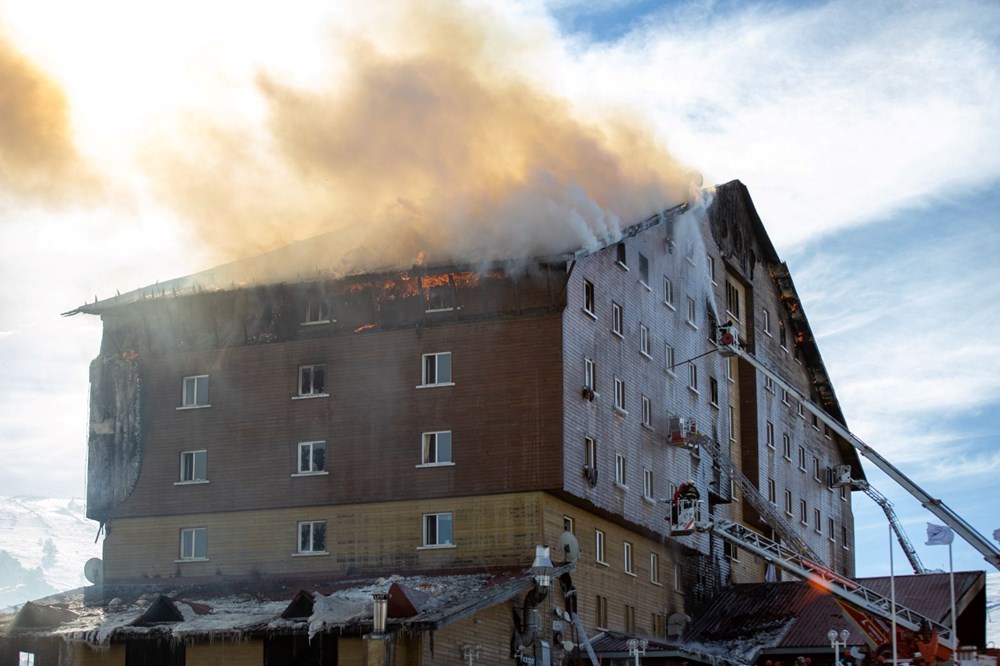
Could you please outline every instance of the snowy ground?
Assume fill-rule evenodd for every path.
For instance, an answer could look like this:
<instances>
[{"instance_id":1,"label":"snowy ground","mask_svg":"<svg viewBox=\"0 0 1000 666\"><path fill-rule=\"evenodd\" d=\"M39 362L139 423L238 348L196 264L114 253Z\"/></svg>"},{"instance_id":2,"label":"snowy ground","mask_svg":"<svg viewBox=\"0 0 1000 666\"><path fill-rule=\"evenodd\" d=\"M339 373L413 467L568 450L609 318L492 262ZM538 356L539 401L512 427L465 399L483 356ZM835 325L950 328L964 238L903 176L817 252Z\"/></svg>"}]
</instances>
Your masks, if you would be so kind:
<instances>
[{"instance_id":1,"label":"snowy ground","mask_svg":"<svg viewBox=\"0 0 1000 666\"><path fill-rule=\"evenodd\" d=\"M89 558L101 556L101 543L94 543L98 525L85 517L85 501L81 499L65 499L14 497L0 497L0 610L51 594L88 584L83 575L83 565Z\"/></svg>"}]
</instances>

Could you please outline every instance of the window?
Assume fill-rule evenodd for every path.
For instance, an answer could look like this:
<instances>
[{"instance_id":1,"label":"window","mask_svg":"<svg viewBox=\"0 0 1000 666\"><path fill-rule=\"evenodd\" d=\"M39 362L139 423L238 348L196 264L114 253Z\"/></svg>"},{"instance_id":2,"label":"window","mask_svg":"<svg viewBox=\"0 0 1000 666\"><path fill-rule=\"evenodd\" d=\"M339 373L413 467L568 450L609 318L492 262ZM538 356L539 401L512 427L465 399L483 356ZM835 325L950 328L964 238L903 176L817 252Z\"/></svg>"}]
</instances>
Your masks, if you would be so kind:
<instances>
[{"instance_id":1,"label":"window","mask_svg":"<svg viewBox=\"0 0 1000 666\"><path fill-rule=\"evenodd\" d=\"M595 306L595 291L594 284L588 280L584 279L583 281L584 285L584 301L583 310L592 315L596 315Z\"/></svg>"},{"instance_id":2,"label":"window","mask_svg":"<svg viewBox=\"0 0 1000 666\"><path fill-rule=\"evenodd\" d=\"M781 348L785 351L787 351L786 332L786 328L783 320L779 320L779 343Z\"/></svg>"},{"instance_id":3,"label":"window","mask_svg":"<svg viewBox=\"0 0 1000 666\"><path fill-rule=\"evenodd\" d=\"M299 367L298 371L299 377L299 396L311 396L326 395L325 378L325 365L307 365Z\"/></svg>"},{"instance_id":4,"label":"window","mask_svg":"<svg viewBox=\"0 0 1000 666\"><path fill-rule=\"evenodd\" d=\"M714 259L711 255L707 255L707 267L709 275L710 280L713 285L717 284L715 275L716 275L715 263Z\"/></svg>"},{"instance_id":5,"label":"window","mask_svg":"<svg viewBox=\"0 0 1000 666\"><path fill-rule=\"evenodd\" d=\"M627 267L627 263L626 248L624 242L619 242L616 246L616 257L617 263L623 267Z\"/></svg>"},{"instance_id":6,"label":"window","mask_svg":"<svg viewBox=\"0 0 1000 666\"><path fill-rule=\"evenodd\" d=\"M625 381L615 376L614 382L615 390L615 408L623 412L625 411Z\"/></svg>"},{"instance_id":7,"label":"window","mask_svg":"<svg viewBox=\"0 0 1000 666\"><path fill-rule=\"evenodd\" d=\"M833 518L828 518L828 540L835 543L835 522Z\"/></svg>"},{"instance_id":8,"label":"window","mask_svg":"<svg viewBox=\"0 0 1000 666\"><path fill-rule=\"evenodd\" d=\"M840 497L842 501L847 501L848 499L848 494L847 487L845 486L841 486L840 489Z\"/></svg>"},{"instance_id":9,"label":"window","mask_svg":"<svg viewBox=\"0 0 1000 666\"><path fill-rule=\"evenodd\" d=\"M612 302L612 332L621 337L623 337L623 332L624 328L623 323L623 313L622 306L616 302Z\"/></svg>"},{"instance_id":10,"label":"window","mask_svg":"<svg viewBox=\"0 0 1000 666\"><path fill-rule=\"evenodd\" d=\"M798 446L798 466L801 471L806 471L806 452L803 446Z\"/></svg>"},{"instance_id":11,"label":"window","mask_svg":"<svg viewBox=\"0 0 1000 666\"><path fill-rule=\"evenodd\" d=\"M435 431L422 433L421 460L421 465L448 465L453 464L452 457L452 435L451 431Z\"/></svg>"},{"instance_id":12,"label":"window","mask_svg":"<svg viewBox=\"0 0 1000 666\"><path fill-rule=\"evenodd\" d=\"M585 452L586 460L585 464L595 470L597 466L597 460L596 441L590 437L585 437Z\"/></svg>"},{"instance_id":13,"label":"window","mask_svg":"<svg viewBox=\"0 0 1000 666\"><path fill-rule=\"evenodd\" d=\"M624 572L627 574L634 575L634 567L632 551L632 543L625 541L623 544L623 562Z\"/></svg>"},{"instance_id":14,"label":"window","mask_svg":"<svg viewBox=\"0 0 1000 666\"><path fill-rule=\"evenodd\" d=\"M18 657L18 666L35 666L35 653L21 652L19 650Z\"/></svg>"},{"instance_id":15,"label":"window","mask_svg":"<svg viewBox=\"0 0 1000 666\"><path fill-rule=\"evenodd\" d=\"M769 448L774 449L775 447L775 441L774 426L772 422L766 420L766 444Z\"/></svg>"},{"instance_id":16,"label":"window","mask_svg":"<svg viewBox=\"0 0 1000 666\"><path fill-rule=\"evenodd\" d=\"M739 321L741 316L740 299L740 294L739 290L728 278L726 281L726 311L734 320Z\"/></svg>"},{"instance_id":17,"label":"window","mask_svg":"<svg viewBox=\"0 0 1000 666\"><path fill-rule=\"evenodd\" d=\"M663 302L672 308L674 303L674 295L672 282L668 277L664 277L663 282Z\"/></svg>"},{"instance_id":18,"label":"window","mask_svg":"<svg viewBox=\"0 0 1000 666\"><path fill-rule=\"evenodd\" d=\"M452 356L451 352L440 352L422 355L423 365L422 386L447 385L452 385Z\"/></svg>"},{"instance_id":19,"label":"window","mask_svg":"<svg viewBox=\"0 0 1000 666\"><path fill-rule=\"evenodd\" d=\"M616 476L615 480L618 485L625 486L626 484L626 475L625 458L621 453L616 453Z\"/></svg>"},{"instance_id":20,"label":"window","mask_svg":"<svg viewBox=\"0 0 1000 666\"><path fill-rule=\"evenodd\" d=\"M782 389L782 403L786 405L790 405L790 396L787 390L783 388Z\"/></svg>"},{"instance_id":21,"label":"window","mask_svg":"<svg viewBox=\"0 0 1000 666\"><path fill-rule=\"evenodd\" d=\"M624 631L630 634L635 632L635 607L627 604L624 604Z\"/></svg>"},{"instance_id":22,"label":"window","mask_svg":"<svg viewBox=\"0 0 1000 666\"><path fill-rule=\"evenodd\" d=\"M209 375L185 376L183 380L182 397L182 407L205 407L209 406Z\"/></svg>"},{"instance_id":23,"label":"window","mask_svg":"<svg viewBox=\"0 0 1000 666\"><path fill-rule=\"evenodd\" d=\"M642 410L642 424L647 427L651 427L651 401L647 396L643 395L641 398Z\"/></svg>"},{"instance_id":24,"label":"window","mask_svg":"<svg viewBox=\"0 0 1000 666\"><path fill-rule=\"evenodd\" d=\"M808 514L807 503L804 499L800 501L800 522L805 525L809 524L808 523Z\"/></svg>"},{"instance_id":25,"label":"window","mask_svg":"<svg viewBox=\"0 0 1000 666\"><path fill-rule=\"evenodd\" d=\"M791 460L791 447L790 438L787 434L783 434L782 438L783 446L783 457L787 460Z\"/></svg>"},{"instance_id":26,"label":"window","mask_svg":"<svg viewBox=\"0 0 1000 666\"><path fill-rule=\"evenodd\" d=\"M667 372L674 374L675 358L674 348L669 343L665 343L664 348L664 359Z\"/></svg>"},{"instance_id":27,"label":"window","mask_svg":"<svg viewBox=\"0 0 1000 666\"><path fill-rule=\"evenodd\" d=\"M454 309L455 301L455 297L450 278L448 275L439 275L437 276L424 276L421 280L423 286L426 303L426 312L432 312L449 311Z\"/></svg>"},{"instance_id":28,"label":"window","mask_svg":"<svg viewBox=\"0 0 1000 666\"><path fill-rule=\"evenodd\" d=\"M676 591L681 592L683 583L683 576L682 565L678 563L675 563L673 569L673 589Z\"/></svg>"},{"instance_id":29,"label":"window","mask_svg":"<svg viewBox=\"0 0 1000 666\"><path fill-rule=\"evenodd\" d=\"M736 379L736 375L737 359L733 357L728 359L726 367L727 371L727 380L732 383L735 383Z\"/></svg>"},{"instance_id":30,"label":"window","mask_svg":"<svg viewBox=\"0 0 1000 666\"><path fill-rule=\"evenodd\" d=\"M723 555L728 559L734 562L737 562L739 558L739 550L737 546L727 541L724 541L723 546Z\"/></svg>"},{"instance_id":31,"label":"window","mask_svg":"<svg viewBox=\"0 0 1000 666\"><path fill-rule=\"evenodd\" d=\"M304 521L298 523L298 553L303 554L315 554L326 553L326 521Z\"/></svg>"},{"instance_id":32,"label":"window","mask_svg":"<svg viewBox=\"0 0 1000 666\"><path fill-rule=\"evenodd\" d=\"M304 324L318 324L330 322L330 312L328 303L324 300L319 298L312 298L307 301L303 321Z\"/></svg>"},{"instance_id":33,"label":"window","mask_svg":"<svg viewBox=\"0 0 1000 666\"><path fill-rule=\"evenodd\" d=\"M186 483L207 482L207 450L200 450L198 451L189 451L181 452L180 457L180 483Z\"/></svg>"},{"instance_id":34,"label":"window","mask_svg":"<svg viewBox=\"0 0 1000 666\"><path fill-rule=\"evenodd\" d=\"M659 567L659 561L658 554L654 552L650 552L650 582L658 585L660 584Z\"/></svg>"},{"instance_id":35,"label":"window","mask_svg":"<svg viewBox=\"0 0 1000 666\"><path fill-rule=\"evenodd\" d=\"M843 549L849 550L848 533L846 526L842 526L841 531L841 541Z\"/></svg>"},{"instance_id":36,"label":"window","mask_svg":"<svg viewBox=\"0 0 1000 666\"><path fill-rule=\"evenodd\" d=\"M774 385L773 379L769 376L765 375L764 380L764 386L767 391L773 394L775 390Z\"/></svg>"},{"instance_id":37,"label":"window","mask_svg":"<svg viewBox=\"0 0 1000 666\"><path fill-rule=\"evenodd\" d=\"M180 532L180 560L202 560L207 559L207 528L202 527L200 528L183 528Z\"/></svg>"},{"instance_id":38,"label":"window","mask_svg":"<svg viewBox=\"0 0 1000 666\"><path fill-rule=\"evenodd\" d=\"M715 377L709 377L710 385L710 404L717 407L719 406L719 390L718 383Z\"/></svg>"},{"instance_id":39,"label":"window","mask_svg":"<svg viewBox=\"0 0 1000 666\"><path fill-rule=\"evenodd\" d=\"M575 522L573 518L569 516L563 516L563 523L564 531L575 534Z\"/></svg>"},{"instance_id":40,"label":"window","mask_svg":"<svg viewBox=\"0 0 1000 666\"><path fill-rule=\"evenodd\" d=\"M819 425L819 421L817 415L811 412L811 425L814 430L819 431L820 429Z\"/></svg>"},{"instance_id":41,"label":"window","mask_svg":"<svg viewBox=\"0 0 1000 666\"><path fill-rule=\"evenodd\" d=\"M441 547L453 545L453 535L452 533L453 521L451 512L444 513L424 514L423 519L423 547Z\"/></svg>"},{"instance_id":42,"label":"window","mask_svg":"<svg viewBox=\"0 0 1000 666\"><path fill-rule=\"evenodd\" d=\"M792 495L790 490L785 490L784 495L785 513L790 516L793 515L792 500Z\"/></svg>"},{"instance_id":43,"label":"window","mask_svg":"<svg viewBox=\"0 0 1000 666\"><path fill-rule=\"evenodd\" d=\"M692 362L688 363L689 373L689 378L688 387L692 390L697 393L698 391L698 379L697 366Z\"/></svg>"},{"instance_id":44,"label":"window","mask_svg":"<svg viewBox=\"0 0 1000 666\"><path fill-rule=\"evenodd\" d=\"M639 273L640 281L645 285L649 286L649 265L648 258L640 252L639 254Z\"/></svg>"},{"instance_id":45,"label":"window","mask_svg":"<svg viewBox=\"0 0 1000 666\"><path fill-rule=\"evenodd\" d=\"M821 475L821 468L819 459L815 456L812 457L813 467L813 474L814 480L822 482Z\"/></svg>"},{"instance_id":46,"label":"window","mask_svg":"<svg viewBox=\"0 0 1000 666\"><path fill-rule=\"evenodd\" d=\"M734 408L730 405L728 408L728 419L729 437L730 441L736 441L736 432L735 413Z\"/></svg>"},{"instance_id":47,"label":"window","mask_svg":"<svg viewBox=\"0 0 1000 666\"><path fill-rule=\"evenodd\" d=\"M585 371L584 386L591 390L596 390L596 367L595 362L591 359L585 357Z\"/></svg>"},{"instance_id":48,"label":"window","mask_svg":"<svg viewBox=\"0 0 1000 666\"><path fill-rule=\"evenodd\" d=\"M597 628L607 628L607 613L608 603L607 598L601 595L596 595L596 610L595 623Z\"/></svg>"},{"instance_id":49,"label":"window","mask_svg":"<svg viewBox=\"0 0 1000 666\"><path fill-rule=\"evenodd\" d=\"M326 445L325 441L311 441L298 443L298 451L297 474L318 474L326 472L325 459Z\"/></svg>"},{"instance_id":50,"label":"window","mask_svg":"<svg viewBox=\"0 0 1000 666\"><path fill-rule=\"evenodd\" d=\"M799 417L804 419L805 418L804 407L803 402L799 401L797 404L797 413Z\"/></svg>"},{"instance_id":51,"label":"window","mask_svg":"<svg viewBox=\"0 0 1000 666\"><path fill-rule=\"evenodd\" d=\"M595 561L600 564L606 564L605 555L605 536L604 532L598 529L595 529Z\"/></svg>"},{"instance_id":52,"label":"window","mask_svg":"<svg viewBox=\"0 0 1000 666\"><path fill-rule=\"evenodd\" d=\"M697 320L696 305L694 300L690 297L686 297L687 307L687 322L692 326L697 329Z\"/></svg>"},{"instance_id":53,"label":"window","mask_svg":"<svg viewBox=\"0 0 1000 666\"><path fill-rule=\"evenodd\" d=\"M653 474L652 470L648 468L644 468L643 496L647 499L653 499Z\"/></svg>"},{"instance_id":54,"label":"window","mask_svg":"<svg viewBox=\"0 0 1000 666\"><path fill-rule=\"evenodd\" d=\"M769 478L767 487L768 489L768 499L771 504L776 504L776 485L774 480Z\"/></svg>"},{"instance_id":55,"label":"window","mask_svg":"<svg viewBox=\"0 0 1000 666\"><path fill-rule=\"evenodd\" d=\"M640 324L640 352L649 358L650 344L650 336L648 327L644 325Z\"/></svg>"},{"instance_id":56,"label":"window","mask_svg":"<svg viewBox=\"0 0 1000 666\"><path fill-rule=\"evenodd\" d=\"M821 534L822 532L822 524L821 513L820 509L814 509L814 529L816 533Z\"/></svg>"},{"instance_id":57,"label":"window","mask_svg":"<svg viewBox=\"0 0 1000 666\"><path fill-rule=\"evenodd\" d=\"M768 309L762 309L762 328L763 332L769 336L771 335L770 315Z\"/></svg>"},{"instance_id":58,"label":"window","mask_svg":"<svg viewBox=\"0 0 1000 666\"><path fill-rule=\"evenodd\" d=\"M658 638L666 638L666 618L665 614L653 612L651 615L651 621L652 635Z\"/></svg>"},{"instance_id":59,"label":"window","mask_svg":"<svg viewBox=\"0 0 1000 666\"><path fill-rule=\"evenodd\" d=\"M832 439L832 432L829 426L828 425L824 423L823 428L823 434L826 439Z\"/></svg>"}]
</instances>

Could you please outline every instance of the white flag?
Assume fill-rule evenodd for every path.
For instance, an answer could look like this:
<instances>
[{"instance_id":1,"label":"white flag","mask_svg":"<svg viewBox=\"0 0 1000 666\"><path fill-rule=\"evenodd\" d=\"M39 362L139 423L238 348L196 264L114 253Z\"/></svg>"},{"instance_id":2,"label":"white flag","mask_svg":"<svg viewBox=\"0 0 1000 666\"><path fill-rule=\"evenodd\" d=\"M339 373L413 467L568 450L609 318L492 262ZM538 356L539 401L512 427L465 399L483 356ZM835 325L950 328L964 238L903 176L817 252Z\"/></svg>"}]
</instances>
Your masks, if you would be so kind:
<instances>
[{"instance_id":1,"label":"white flag","mask_svg":"<svg viewBox=\"0 0 1000 666\"><path fill-rule=\"evenodd\" d=\"M1000 542L1000 528L994 530L993 535L994 540Z\"/></svg>"},{"instance_id":2,"label":"white flag","mask_svg":"<svg viewBox=\"0 0 1000 666\"><path fill-rule=\"evenodd\" d=\"M950 527L927 523L927 540L926 545L950 545L953 540L953 532Z\"/></svg>"}]
</instances>

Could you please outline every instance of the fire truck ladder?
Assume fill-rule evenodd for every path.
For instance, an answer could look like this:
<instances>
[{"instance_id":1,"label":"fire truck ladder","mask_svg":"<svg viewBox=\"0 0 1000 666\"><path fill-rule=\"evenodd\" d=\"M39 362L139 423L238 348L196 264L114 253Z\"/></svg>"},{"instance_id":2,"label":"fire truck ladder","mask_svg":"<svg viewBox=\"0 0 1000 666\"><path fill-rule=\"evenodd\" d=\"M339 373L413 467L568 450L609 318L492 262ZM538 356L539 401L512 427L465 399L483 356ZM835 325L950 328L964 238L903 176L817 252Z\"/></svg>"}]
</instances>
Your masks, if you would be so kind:
<instances>
[{"instance_id":1,"label":"fire truck ladder","mask_svg":"<svg viewBox=\"0 0 1000 666\"><path fill-rule=\"evenodd\" d=\"M781 513L742 472L733 462L730 456L723 453L720 443L704 435L699 443L707 447L717 464L730 474L743 496L782 540L796 551L821 564L822 560L807 544L798 533L784 518Z\"/></svg>"},{"instance_id":2,"label":"fire truck ladder","mask_svg":"<svg viewBox=\"0 0 1000 666\"><path fill-rule=\"evenodd\" d=\"M720 352L724 357L739 356L768 377L802 404L802 406L840 436L914 497L927 509L952 529L963 539L980 552L988 563L1000 570L1000 550L945 504L942 500L932 497L887 460L851 432L843 425L805 397L779 375L739 346L738 333L733 325L720 326L721 335Z\"/></svg>"},{"instance_id":3,"label":"fire truck ladder","mask_svg":"<svg viewBox=\"0 0 1000 666\"><path fill-rule=\"evenodd\" d=\"M954 651L955 647L950 628L915 612L849 579L839 575L814 561L733 521L720 519L703 525L705 529L711 530L720 537L761 557L795 576L820 586L854 606L891 621L895 615L896 624L915 632L936 630L939 643Z\"/></svg>"},{"instance_id":4,"label":"fire truck ladder","mask_svg":"<svg viewBox=\"0 0 1000 666\"><path fill-rule=\"evenodd\" d=\"M866 481L859 481L852 484L860 489L881 507L886 516L893 531L901 547L915 574L925 574L926 570L902 526L894 510L892 502Z\"/></svg>"}]
</instances>

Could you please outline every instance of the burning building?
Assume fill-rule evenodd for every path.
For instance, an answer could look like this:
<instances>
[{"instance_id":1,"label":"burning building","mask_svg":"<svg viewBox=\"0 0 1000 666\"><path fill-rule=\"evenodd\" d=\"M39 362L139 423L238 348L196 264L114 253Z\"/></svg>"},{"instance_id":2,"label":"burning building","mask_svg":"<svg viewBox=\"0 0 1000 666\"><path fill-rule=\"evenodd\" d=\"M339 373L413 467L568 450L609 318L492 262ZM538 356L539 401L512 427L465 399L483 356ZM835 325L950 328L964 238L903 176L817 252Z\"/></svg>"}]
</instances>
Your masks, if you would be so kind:
<instances>
[{"instance_id":1,"label":"burning building","mask_svg":"<svg viewBox=\"0 0 1000 666\"><path fill-rule=\"evenodd\" d=\"M780 578L766 559L700 528L683 535L670 505L682 485L698 493L701 523L721 518L800 550L845 578L854 575L851 493L833 486L830 470L847 464L854 478L864 479L855 449L807 412L791 393L740 359L719 354L720 325L840 423L842 414L788 271L769 240L744 185L734 182L720 186L704 216L684 205L657 213L594 248L513 263L413 267L342 276L299 262L306 244L79 307L73 313L102 316L102 349L92 365L87 512L103 529L104 556L91 589L36 607L29 618L9 618L4 650L36 653L37 663L184 664L223 662L279 664L417 663L581 663L600 650L600 636L644 639L664 647L660 659L715 662L683 642L686 623L728 586ZM252 281L278 267L281 279Z\"/></svg>"}]
</instances>

